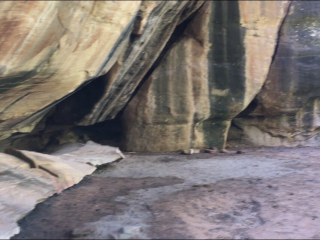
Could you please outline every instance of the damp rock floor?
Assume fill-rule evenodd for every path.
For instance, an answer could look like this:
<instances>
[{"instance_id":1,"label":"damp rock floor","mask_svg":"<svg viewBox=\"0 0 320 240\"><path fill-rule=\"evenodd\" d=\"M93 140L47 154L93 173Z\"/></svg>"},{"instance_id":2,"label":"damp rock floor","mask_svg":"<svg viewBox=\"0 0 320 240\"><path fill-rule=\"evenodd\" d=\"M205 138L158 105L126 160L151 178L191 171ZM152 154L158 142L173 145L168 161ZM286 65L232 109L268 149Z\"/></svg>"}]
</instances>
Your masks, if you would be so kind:
<instances>
[{"instance_id":1,"label":"damp rock floor","mask_svg":"<svg viewBox=\"0 0 320 240\"><path fill-rule=\"evenodd\" d=\"M228 153L183 155L175 153L169 154L126 154L126 158L107 167L97 170L93 175L85 177L79 184L38 204L36 208L25 217L18 222L22 231L11 239L164 239L320 239L320 149L307 147L297 148L252 148L242 149L243 154L236 154L234 150Z\"/></svg>"}]
</instances>

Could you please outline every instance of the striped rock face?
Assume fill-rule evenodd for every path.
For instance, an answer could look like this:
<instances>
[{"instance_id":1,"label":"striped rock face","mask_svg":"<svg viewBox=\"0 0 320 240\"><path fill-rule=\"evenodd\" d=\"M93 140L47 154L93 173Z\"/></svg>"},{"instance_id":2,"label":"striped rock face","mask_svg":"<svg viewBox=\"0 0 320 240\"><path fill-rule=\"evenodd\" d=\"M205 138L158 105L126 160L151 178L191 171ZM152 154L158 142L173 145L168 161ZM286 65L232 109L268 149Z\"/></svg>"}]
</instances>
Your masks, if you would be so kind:
<instances>
[{"instance_id":1,"label":"striped rock face","mask_svg":"<svg viewBox=\"0 0 320 240\"><path fill-rule=\"evenodd\" d=\"M177 24L182 22L202 5L203 1L56 1L5 1L0 3L0 47L1 51L0 62L0 140L7 138L13 133L28 133L32 131L37 123L56 105L87 85L91 80L103 75L103 79L99 79L99 87L93 87L94 96L81 95L79 99L72 99L64 103L61 113L57 110L56 116L61 119L65 118L74 125L90 125L114 118L129 100L135 89L159 55L166 44Z\"/></svg>"},{"instance_id":2,"label":"striped rock face","mask_svg":"<svg viewBox=\"0 0 320 240\"><path fill-rule=\"evenodd\" d=\"M241 129L247 138L255 145L275 146L318 145L320 120L319 113L319 37L319 22L320 3L313 1L190 1L6 1L0 2L0 115L0 151L4 146L3 142L9 145L31 132L41 146L49 144L50 127L65 128L89 126L116 118L123 111L122 120L124 129L123 148L128 151L148 151L152 152L175 151L181 149L217 147L224 149L231 121ZM43 129L48 130L45 138L39 137Z\"/></svg>"},{"instance_id":3,"label":"striped rock face","mask_svg":"<svg viewBox=\"0 0 320 240\"><path fill-rule=\"evenodd\" d=\"M266 79L277 44L279 28L287 12L289 2L281 1L210 1L203 6L186 29L181 39L170 49L154 71L125 109L123 120L125 127L125 136L123 148L129 151L148 151L152 152L173 151L192 147L201 148L216 146L220 148L224 147L231 120L246 108L260 90Z\"/></svg>"},{"instance_id":4,"label":"striped rock face","mask_svg":"<svg viewBox=\"0 0 320 240\"><path fill-rule=\"evenodd\" d=\"M0 139L6 138L14 132L30 132L35 125L41 118L46 113L59 101L69 95L82 84L89 80L107 72L115 62L124 48L126 42L129 38L135 19L140 7L141 1L121 1L117 2L111 1L2 1L0 5L0 47L1 51L0 62Z\"/></svg>"},{"instance_id":5,"label":"striped rock face","mask_svg":"<svg viewBox=\"0 0 320 240\"><path fill-rule=\"evenodd\" d=\"M143 78L157 59L166 45L177 25L199 8L205 2L201 1L143 1L135 23L135 27L132 32L132 38L126 49L119 58L112 68L105 77L106 83L105 89L88 114L76 123L78 125L89 125L104 121L109 119L113 119L119 112L129 101L133 93Z\"/></svg>"},{"instance_id":6,"label":"striped rock face","mask_svg":"<svg viewBox=\"0 0 320 240\"><path fill-rule=\"evenodd\" d=\"M290 5L287 15L281 27L280 36L277 52L276 53L265 84L255 100L252 112L248 115L238 119L234 122L242 128L250 141L256 145L269 146L295 146L299 145L312 146L319 146L320 106L320 39L320 2L314 1L293 1Z\"/></svg>"}]
</instances>

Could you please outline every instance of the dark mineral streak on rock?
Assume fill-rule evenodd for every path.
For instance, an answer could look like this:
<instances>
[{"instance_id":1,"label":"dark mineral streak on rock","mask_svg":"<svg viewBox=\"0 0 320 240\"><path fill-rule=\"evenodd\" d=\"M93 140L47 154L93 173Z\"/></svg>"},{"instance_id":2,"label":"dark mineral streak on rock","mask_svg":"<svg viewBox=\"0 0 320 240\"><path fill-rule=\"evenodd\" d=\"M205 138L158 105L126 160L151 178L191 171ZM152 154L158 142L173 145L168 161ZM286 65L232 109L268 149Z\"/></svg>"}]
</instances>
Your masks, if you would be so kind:
<instances>
[{"instance_id":1,"label":"dark mineral streak on rock","mask_svg":"<svg viewBox=\"0 0 320 240\"><path fill-rule=\"evenodd\" d=\"M292 1L289 8L280 30L280 37L274 58L266 82L255 100L258 104L255 110L251 112L246 116L242 115L242 119L236 119L237 125L243 128L246 135L250 138L253 143L258 145L273 146L283 145L290 146L295 146L299 144L306 145L318 145L317 135L320 124L318 120L319 113L318 106L319 102L320 80L320 72L319 68L320 62L320 21L319 17L320 11L320 2L314 1ZM260 118L249 118L255 116ZM257 133L257 129L262 132Z\"/></svg>"},{"instance_id":2,"label":"dark mineral streak on rock","mask_svg":"<svg viewBox=\"0 0 320 240\"><path fill-rule=\"evenodd\" d=\"M97 104L90 117L90 120L85 120L82 124L91 124L114 118L126 104L134 91L150 68L156 60L179 22L180 17L183 11L190 3L186 1L174 3L168 2L159 3L150 14L143 34L132 43L129 47L132 50L127 50L128 53L123 63L123 65L112 85ZM158 31L153 30L158 27Z\"/></svg>"},{"instance_id":3,"label":"dark mineral streak on rock","mask_svg":"<svg viewBox=\"0 0 320 240\"><path fill-rule=\"evenodd\" d=\"M281 37L275 59L271 67L267 81L257 98L264 108L264 114L267 116L276 116L284 113L289 114L293 114L305 104L312 97L318 96L320 85L319 65L320 63L320 36L318 32L320 21L318 17L320 13L320 3L315 1L304 1L306 2L292 1L289 13L285 21L281 30Z\"/></svg>"},{"instance_id":4,"label":"dark mineral streak on rock","mask_svg":"<svg viewBox=\"0 0 320 240\"><path fill-rule=\"evenodd\" d=\"M212 43L210 51L208 53L208 77L209 89L216 89L219 91L225 92L225 96L219 96L209 91L211 115L209 119L203 122L203 126L206 140L208 146L216 146L223 147L225 139L224 133L230 126L224 121L232 119L237 112L243 105L245 90L245 56L244 41L245 29L240 24L240 13L238 1L218 1L211 5L212 13L208 28L210 33L209 36L211 44Z\"/></svg>"}]
</instances>

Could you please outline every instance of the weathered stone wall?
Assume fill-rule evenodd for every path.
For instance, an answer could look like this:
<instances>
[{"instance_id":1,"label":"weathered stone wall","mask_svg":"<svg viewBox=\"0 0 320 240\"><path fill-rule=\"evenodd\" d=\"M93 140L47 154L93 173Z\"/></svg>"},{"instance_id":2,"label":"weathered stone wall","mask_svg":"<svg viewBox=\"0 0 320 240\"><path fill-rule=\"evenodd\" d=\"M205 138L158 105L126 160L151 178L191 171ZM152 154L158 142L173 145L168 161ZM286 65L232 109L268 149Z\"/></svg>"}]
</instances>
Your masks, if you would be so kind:
<instances>
[{"instance_id":1,"label":"weathered stone wall","mask_svg":"<svg viewBox=\"0 0 320 240\"><path fill-rule=\"evenodd\" d=\"M247 117L243 117L235 120L235 123L242 128L250 141L256 145L271 146L295 146L300 145L319 146L319 142L320 112L319 108L320 86L320 30L320 2L314 1L293 1L281 29L277 51L270 69L267 80L255 100L256 107Z\"/></svg>"},{"instance_id":2,"label":"weathered stone wall","mask_svg":"<svg viewBox=\"0 0 320 240\"><path fill-rule=\"evenodd\" d=\"M0 62L0 140L15 132L30 132L43 115L49 111L53 105L70 94L82 84L91 79L107 72L118 58L128 39L141 3L137 1L121 1L116 3L111 1L1 1L0 5L0 30L1 34L0 47L1 51Z\"/></svg>"},{"instance_id":3,"label":"weathered stone wall","mask_svg":"<svg viewBox=\"0 0 320 240\"><path fill-rule=\"evenodd\" d=\"M123 117L125 129L124 149L132 151L175 151L179 149L192 147L201 148L213 146L224 147L231 120L239 113L246 108L260 90L266 78L276 46L280 25L287 12L288 2L266 1L262 2L236 1L210 1L203 6L189 25L180 41L170 49L166 56L126 108Z\"/></svg>"},{"instance_id":4,"label":"weathered stone wall","mask_svg":"<svg viewBox=\"0 0 320 240\"><path fill-rule=\"evenodd\" d=\"M73 126L86 127L113 119L123 112L122 119L124 131L123 150L153 152L174 151L187 148L225 147L231 121L242 130L243 136L255 145L277 146L317 145L319 128L318 93L319 85L318 80L319 24L320 2L310 1L190 1L38 1L5 1L0 3L0 47L2 51L0 58L0 141L0 149L12 145L12 138L18 139L15 144L22 146L21 135L33 131L32 140L29 145L42 145L39 149L50 143L48 135L59 129L64 129L65 133Z\"/></svg>"},{"instance_id":5,"label":"weathered stone wall","mask_svg":"<svg viewBox=\"0 0 320 240\"><path fill-rule=\"evenodd\" d=\"M102 85L103 91L102 96L87 117L79 120L79 124L87 125L113 118L126 103L130 97L136 86L160 53L175 27L180 22L203 4L203 2L181 1L158 1L154 2L142 1L83 1L79 2L71 1L5 1L0 3L0 30L1 34L0 79L1 94L0 99L0 140L5 138L16 132L30 132L34 127L49 110L60 101L69 96L77 89L84 86L88 81L106 73L112 69ZM74 104L70 106L75 113L81 106Z\"/></svg>"},{"instance_id":6,"label":"weathered stone wall","mask_svg":"<svg viewBox=\"0 0 320 240\"><path fill-rule=\"evenodd\" d=\"M134 29L132 41L128 46L126 50L120 58L108 78L108 83L103 95L93 108L91 112L83 120L79 122L79 125L88 125L114 118L118 113L127 103L138 85L162 51L177 25L200 7L205 2L201 1L144 1L142 5L139 19L142 19L138 30Z\"/></svg>"}]
</instances>

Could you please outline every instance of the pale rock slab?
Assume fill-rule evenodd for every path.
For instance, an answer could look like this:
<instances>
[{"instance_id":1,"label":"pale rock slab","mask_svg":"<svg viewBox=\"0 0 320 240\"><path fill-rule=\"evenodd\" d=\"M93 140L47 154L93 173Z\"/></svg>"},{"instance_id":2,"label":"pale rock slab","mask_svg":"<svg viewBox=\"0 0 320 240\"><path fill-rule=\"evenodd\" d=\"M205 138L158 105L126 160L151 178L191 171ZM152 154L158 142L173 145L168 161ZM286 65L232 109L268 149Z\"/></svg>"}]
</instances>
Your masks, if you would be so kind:
<instances>
[{"instance_id":1,"label":"pale rock slab","mask_svg":"<svg viewBox=\"0 0 320 240\"><path fill-rule=\"evenodd\" d=\"M9 154L0 153L0 180L1 184L0 191L0 239L8 239L19 232L19 228L17 222L32 210L36 204L55 194L80 182L85 176L94 172L97 166L115 161L124 158L123 154L116 148L101 145L90 142L83 147L71 153L67 153L55 156L28 151L22 151L11 149L5 151Z\"/></svg>"}]
</instances>

